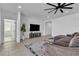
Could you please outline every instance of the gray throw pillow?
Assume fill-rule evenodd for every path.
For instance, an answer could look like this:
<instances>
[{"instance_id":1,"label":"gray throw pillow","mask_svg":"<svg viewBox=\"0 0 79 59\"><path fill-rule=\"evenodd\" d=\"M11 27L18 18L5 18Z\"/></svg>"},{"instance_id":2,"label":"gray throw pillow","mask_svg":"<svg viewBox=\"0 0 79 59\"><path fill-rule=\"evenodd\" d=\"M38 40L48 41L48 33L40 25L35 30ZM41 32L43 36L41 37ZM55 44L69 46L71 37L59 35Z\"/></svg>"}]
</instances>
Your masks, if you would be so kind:
<instances>
[{"instance_id":1,"label":"gray throw pillow","mask_svg":"<svg viewBox=\"0 0 79 59\"><path fill-rule=\"evenodd\" d=\"M79 36L76 37L76 36L73 38L72 38L69 44L69 47L79 47Z\"/></svg>"},{"instance_id":2,"label":"gray throw pillow","mask_svg":"<svg viewBox=\"0 0 79 59\"><path fill-rule=\"evenodd\" d=\"M73 38L69 37L65 37L63 38L62 38L54 42L54 44L66 47L68 47L71 39Z\"/></svg>"}]
</instances>

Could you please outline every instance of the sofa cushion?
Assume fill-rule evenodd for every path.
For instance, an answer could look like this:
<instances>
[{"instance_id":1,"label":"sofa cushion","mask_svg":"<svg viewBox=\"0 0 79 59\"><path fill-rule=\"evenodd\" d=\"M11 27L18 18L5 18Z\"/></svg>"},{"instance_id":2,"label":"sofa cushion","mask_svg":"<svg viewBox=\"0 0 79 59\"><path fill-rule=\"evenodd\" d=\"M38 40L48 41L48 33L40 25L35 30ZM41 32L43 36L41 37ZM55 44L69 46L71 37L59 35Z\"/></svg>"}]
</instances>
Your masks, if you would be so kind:
<instances>
[{"instance_id":1,"label":"sofa cushion","mask_svg":"<svg viewBox=\"0 0 79 59\"><path fill-rule=\"evenodd\" d=\"M79 47L79 36L76 37L76 36L73 38L72 38L69 44L70 47Z\"/></svg>"},{"instance_id":2,"label":"sofa cushion","mask_svg":"<svg viewBox=\"0 0 79 59\"><path fill-rule=\"evenodd\" d=\"M74 37L70 34L65 35L68 37L72 37L70 38Z\"/></svg>"},{"instance_id":3,"label":"sofa cushion","mask_svg":"<svg viewBox=\"0 0 79 59\"><path fill-rule=\"evenodd\" d=\"M56 36L53 38L54 40L55 41L60 39L66 37L65 35L60 35Z\"/></svg>"},{"instance_id":4,"label":"sofa cushion","mask_svg":"<svg viewBox=\"0 0 79 59\"><path fill-rule=\"evenodd\" d=\"M55 44L66 47L69 46L70 40L73 38L69 37L66 37L62 38L54 42L54 44Z\"/></svg>"},{"instance_id":5,"label":"sofa cushion","mask_svg":"<svg viewBox=\"0 0 79 59\"><path fill-rule=\"evenodd\" d=\"M77 32L76 32L72 34L72 37L79 36L79 33Z\"/></svg>"}]
</instances>

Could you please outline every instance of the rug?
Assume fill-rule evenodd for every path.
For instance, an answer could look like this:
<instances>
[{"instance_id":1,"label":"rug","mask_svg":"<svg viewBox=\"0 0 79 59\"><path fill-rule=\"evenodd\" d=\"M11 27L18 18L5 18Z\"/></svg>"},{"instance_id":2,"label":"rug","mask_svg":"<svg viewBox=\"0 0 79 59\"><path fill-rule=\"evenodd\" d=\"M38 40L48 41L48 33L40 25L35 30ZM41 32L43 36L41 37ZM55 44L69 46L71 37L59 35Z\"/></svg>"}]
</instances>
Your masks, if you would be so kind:
<instances>
[{"instance_id":1,"label":"rug","mask_svg":"<svg viewBox=\"0 0 79 59\"><path fill-rule=\"evenodd\" d=\"M31 52L36 56L47 56L49 54L46 52L45 45L46 43L43 41L38 41L40 42L36 42L29 45L25 45L26 48L30 49Z\"/></svg>"}]
</instances>

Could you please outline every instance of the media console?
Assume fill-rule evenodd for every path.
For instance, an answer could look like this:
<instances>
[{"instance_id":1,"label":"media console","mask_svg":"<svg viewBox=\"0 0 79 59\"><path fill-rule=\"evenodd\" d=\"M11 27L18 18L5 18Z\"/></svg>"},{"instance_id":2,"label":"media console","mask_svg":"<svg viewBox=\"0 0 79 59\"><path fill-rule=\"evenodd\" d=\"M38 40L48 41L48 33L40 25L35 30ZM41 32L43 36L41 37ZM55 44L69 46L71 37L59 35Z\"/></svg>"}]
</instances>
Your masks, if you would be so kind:
<instances>
[{"instance_id":1,"label":"media console","mask_svg":"<svg viewBox=\"0 0 79 59\"><path fill-rule=\"evenodd\" d=\"M41 37L41 33L29 33L29 38Z\"/></svg>"}]
</instances>

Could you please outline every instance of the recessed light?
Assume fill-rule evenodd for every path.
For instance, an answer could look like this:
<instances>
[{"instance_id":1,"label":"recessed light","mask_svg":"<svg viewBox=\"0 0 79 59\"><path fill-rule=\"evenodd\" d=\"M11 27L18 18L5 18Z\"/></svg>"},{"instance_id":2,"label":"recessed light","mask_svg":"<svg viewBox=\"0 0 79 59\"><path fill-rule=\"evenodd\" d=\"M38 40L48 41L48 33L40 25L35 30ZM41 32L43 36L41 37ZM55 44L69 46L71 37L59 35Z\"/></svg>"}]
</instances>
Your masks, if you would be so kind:
<instances>
[{"instance_id":1,"label":"recessed light","mask_svg":"<svg viewBox=\"0 0 79 59\"><path fill-rule=\"evenodd\" d=\"M22 8L22 6L18 6L18 8Z\"/></svg>"}]
</instances>

